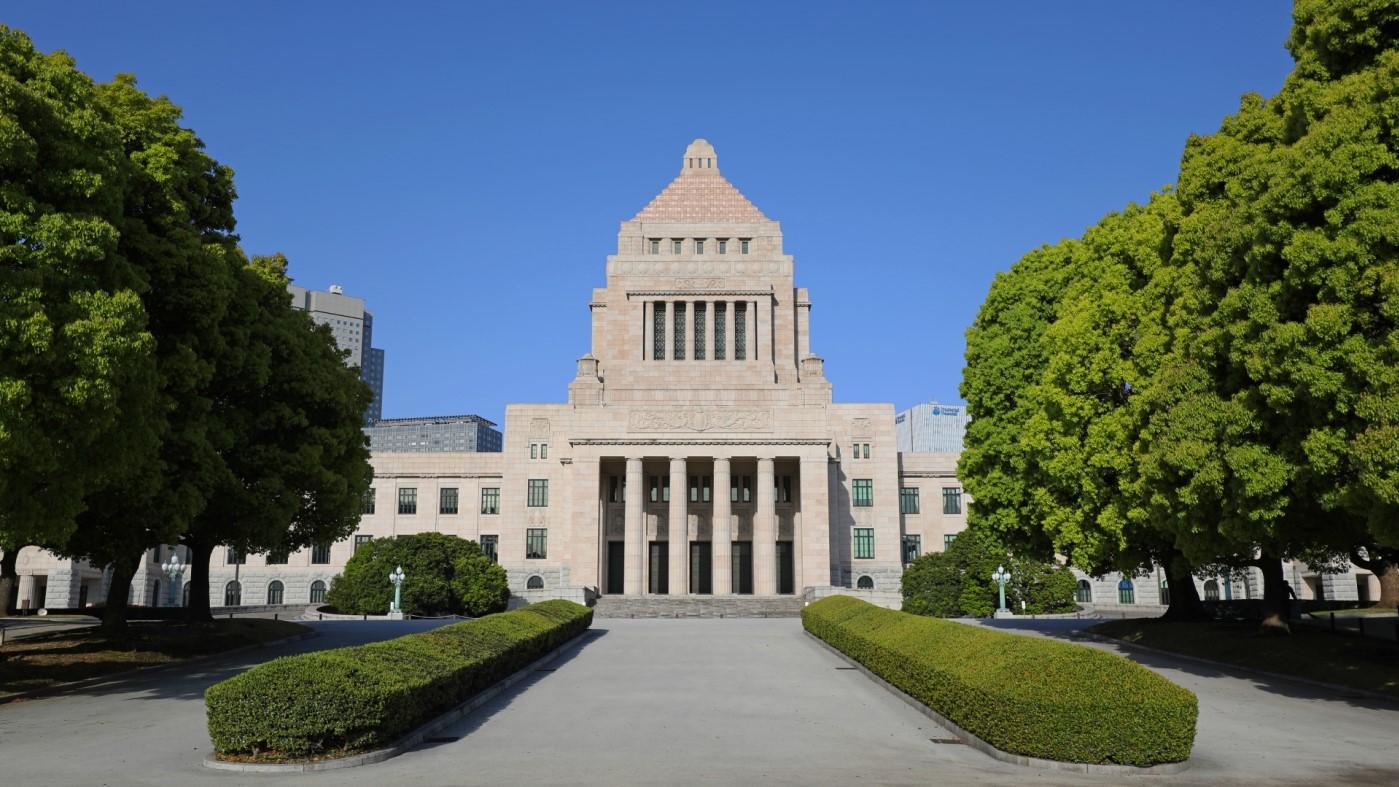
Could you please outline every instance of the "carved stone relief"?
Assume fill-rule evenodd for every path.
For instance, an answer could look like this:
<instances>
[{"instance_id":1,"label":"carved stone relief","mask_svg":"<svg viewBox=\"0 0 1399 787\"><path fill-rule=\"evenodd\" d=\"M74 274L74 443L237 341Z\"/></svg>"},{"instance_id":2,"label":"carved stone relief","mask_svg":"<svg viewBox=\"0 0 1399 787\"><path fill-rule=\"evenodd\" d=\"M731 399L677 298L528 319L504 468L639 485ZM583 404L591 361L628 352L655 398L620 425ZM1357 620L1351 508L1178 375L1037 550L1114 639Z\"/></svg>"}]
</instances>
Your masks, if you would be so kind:
<instances>
[{"instance_id":1,"label":"carved stone relief","mask_svg":"<svg viewBox=\"0 0 1399 787\"><path fill-rule=\"evenodd\" d=\"M628 432L769 432L772 427L772 412L768 410L744 410L720 408L695 408L691 409L633 410L629 413Z\"/></svg>"}]
</instances>

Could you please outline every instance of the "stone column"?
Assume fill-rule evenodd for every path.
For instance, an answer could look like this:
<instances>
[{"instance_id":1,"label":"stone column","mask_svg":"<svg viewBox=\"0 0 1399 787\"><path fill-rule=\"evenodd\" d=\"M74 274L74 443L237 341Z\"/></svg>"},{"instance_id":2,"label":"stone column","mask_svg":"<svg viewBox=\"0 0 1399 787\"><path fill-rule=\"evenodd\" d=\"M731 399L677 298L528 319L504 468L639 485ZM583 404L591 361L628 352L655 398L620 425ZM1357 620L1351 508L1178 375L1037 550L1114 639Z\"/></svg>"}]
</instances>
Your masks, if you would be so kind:
<instances>
[{"instance_id":1,"label":"stone column","mask_svg":"<svg viewBox=\"0 0 1399 787\"><path fill-rule=\"evenodd\" d=\"M753 525L754 594L760 596L776 595L774 461L771 457L761 457L757 459L756 502Z\"/></svg>"},{"instance_id":2,"label":"stone column","mask_svg":"<svg viewBox=\"0 0 1399 787\"><path fill-rule=\"evenodd\" d=\"M731 549L731 516L730 481L731 473L729 457L714 457L713 475L714 493L712 511L712 583L714 595L728 595L732 594Z\"/></svg>"},{"instance_id":3,"label":"stone column","mask_svg":"<svg viewBox=\"0 0 1399 787\"><path fill-rule=\"evenodd\" d=\"M800 462L801 485L801 551L800 559L801 573L797 574L795 586L798 593L807 586L827 586L832 584L830 560L830 496L828 459L823 451L809 455L803 455Z\"/></svg>"},{"instance_id":4,"label":"stone column","mask_svg":"<svg viewBox=\"0 0 1399 787\"><path fill-rule=\"evenodd\" d=\"M643 500L645 495L642 458L628 457L626 461L626 479L624 513L624 595L641 595L643 585L642 558L645 547L643 540Z\"/></svg>"},{"instance_id":5,"label":"stone column","mask_svg":"<svg viewBox=\"0 0 1399 787\"><path fill-rule=\"evenodd\" d=\"M669 530L668 556L669 560L669 594L673 596L688 594L687 568L689 551L688 544L688 533L686 459L682 457L672 457L670 461L670 499L668 512Z\"/></svg>"}]
</instances>

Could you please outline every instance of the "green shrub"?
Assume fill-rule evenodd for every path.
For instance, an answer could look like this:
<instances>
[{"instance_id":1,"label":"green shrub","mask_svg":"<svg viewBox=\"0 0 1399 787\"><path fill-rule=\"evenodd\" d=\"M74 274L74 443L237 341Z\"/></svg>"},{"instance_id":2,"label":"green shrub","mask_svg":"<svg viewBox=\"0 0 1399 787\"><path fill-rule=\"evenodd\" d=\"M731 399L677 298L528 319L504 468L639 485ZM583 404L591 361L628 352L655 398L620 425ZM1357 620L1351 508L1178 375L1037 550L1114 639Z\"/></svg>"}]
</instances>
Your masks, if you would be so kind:
<instances>
[{"instance_id":1,"label":"green shrub","mask_svg":"<svg viewBox=\"0 0 1399 787\"><path fill-rule=\"evenodd\" d=\"M378 643L279 658L210 687L205 696L210 737L218 754L254 755L269 760L378 749L505 677L586 630L592 622L592 609L570 602L557 600Z\"/></svg>"},{"instance_id":2,"label":"green shrub","mask_svg":"<svg viewBox=\"0 0 1399 787\"><path fill-rule=\"evenodd\" d=\"M465 614L479 616L505 610L509 595L506 572L483 553L476 542L436 532L427 532L370 541L357 549L342 574L333 579L326 602L342 613L383 615L388 612L395 591L387 576L401 565L407 578L402 587L403 611L417 615Z\"/></svg>"},{"instance_id":3,"label":"green shrub","mask_svg":"<svg viewBox=\"0 0 1399 787\"><path fill-rule=\"evenodd\" d=\"M807 606L801 614L805 628L901 690L997 748L1015 754L1069 762L1142 766L1186 760L1193 744L1198 709L1195 694L1128 660L1099 650L1042 638L1022 636L880 608L851 597L832 596Z\"/></svg>"},{"instance_id":4,"label":"green shrub","mask_svg":"<svg viewBox=\"0 0 1399 787\"><path fill-rule=\"evenodd\" d=\"M945 551L927 553L917 558L907 566L902 578L903 611L936 617L991 616L998 602L998 587L991 577L998 565L1010 570L1011 578L1006 587L1006 603L1016 613L1043 614L1070 612L1075 611L1074 594L1076 579L1068 568L1049 561L1037 560L1013 555L991 534L974 527L960 533Z\"/></svg>"}]
</instances>

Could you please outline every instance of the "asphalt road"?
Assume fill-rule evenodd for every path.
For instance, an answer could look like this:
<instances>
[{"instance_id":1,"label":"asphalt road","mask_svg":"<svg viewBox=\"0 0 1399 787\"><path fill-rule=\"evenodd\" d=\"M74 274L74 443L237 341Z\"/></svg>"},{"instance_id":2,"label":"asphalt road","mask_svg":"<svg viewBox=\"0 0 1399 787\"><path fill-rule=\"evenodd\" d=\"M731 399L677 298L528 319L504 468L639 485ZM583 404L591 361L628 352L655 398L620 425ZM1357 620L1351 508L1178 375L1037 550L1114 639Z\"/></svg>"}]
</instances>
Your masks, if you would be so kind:
<instances>
[{"instance_id":1,"label":"asphalt road","mask_svg":"<svg viewBox=\"0 0 1399 787\"><path fill-rule=\"evenodd\" d=\"M1166 658L1136 658L1200 695L1200 729L1190 771L1176 776L1098 778L1001 764L966 746L935 743L946 732L803 635L797 620L727 620L599 620L588 637L542 671L512 688L441 735L457 741L432 743L382 764L343 771L285 776L247 775L210 771L199 764L209 750L201 698L204 687L274 654L365 641L429 627L434 623L340 622L314 624L325 636L188 670L155 673L113 686L0 707L0 783L30 785L234 785L657 784L1122 784L1393 784L1399 782L1399 763L1391 744L1399 723L1399 707L1288 683L1225 673ZM1014 625L1062 636L1080 622L1017 621Z\"/></svg>"}]
</instances>

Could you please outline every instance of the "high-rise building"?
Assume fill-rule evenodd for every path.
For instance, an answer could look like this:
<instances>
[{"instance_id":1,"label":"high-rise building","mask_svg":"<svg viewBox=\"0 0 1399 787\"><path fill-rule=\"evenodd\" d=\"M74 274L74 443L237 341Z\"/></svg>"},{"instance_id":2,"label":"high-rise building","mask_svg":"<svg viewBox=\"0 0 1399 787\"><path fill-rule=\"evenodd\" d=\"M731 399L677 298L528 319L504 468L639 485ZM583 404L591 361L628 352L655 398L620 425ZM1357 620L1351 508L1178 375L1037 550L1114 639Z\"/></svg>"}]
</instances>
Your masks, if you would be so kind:
<instances>
[{"instance_id":1,"label":"high-rise building","mask_svg":"<svg viewBox=\"0 0 1399 787\"><path fill-rule=\"evenodd\" d=\"M494 452L502 451L503 436L494 423L478 415L456 415L414 418L381 419L363 429L370 440L371 453Z\"/></svg>"},{"instance_id":2,"label":"high-rise building","mask_svg":"<svg viewBox=\"0 0 1399 787\"><path fill-rule=\"evenodd\" d=\"M330 326L338 346L349 353L346 363L359 369L361 378L373 390L373 399L365 414L365 423L370 426L381 418L382 410L384 350L373 347L373 314L365 309L365 299L345 295L340 285L331 285L327 291L310 290L294 285L287 285L293 297L293 307L309 312L315 322Z\"/></svg>"},{"instance_id":3,"label":"high-rise building","mask_svg":"<svg viewBox=\"0 0 1399 787\"><path fill-rule=\"evenodd\" d=\"M963 449L963 438L970 418L964 405L951 405L932 402L919 404L895 414L895 433L898 451L909 453L946 453L959 454Z\"/></svg>"}]
</instances>

